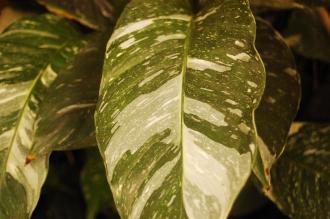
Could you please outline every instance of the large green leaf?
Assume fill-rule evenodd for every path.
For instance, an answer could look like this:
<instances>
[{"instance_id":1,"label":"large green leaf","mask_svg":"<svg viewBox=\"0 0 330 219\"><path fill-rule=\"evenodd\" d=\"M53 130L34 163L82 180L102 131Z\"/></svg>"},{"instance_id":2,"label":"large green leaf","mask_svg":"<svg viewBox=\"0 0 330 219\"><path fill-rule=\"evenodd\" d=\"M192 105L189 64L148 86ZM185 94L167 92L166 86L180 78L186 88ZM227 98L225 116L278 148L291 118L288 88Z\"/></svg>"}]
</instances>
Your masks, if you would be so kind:
<instances>
[{"instance_id":1,"label":"large green leaf","mask_svg":"<svg viewBox=\"0 0 330 219\"><path fill-rule=\"evenodd\" d=\"M257 7L266 7L280 9L298 8L302 8L306 6L318 7L319 6L325 6L330 5L330 0L250 0L252 6Z\"/></svg>"},{"instance_id":2,"label":"large green leaf","mask_svg":"<svg viewBox=\"0 0 330 219\"><path fill-rule=\"evenodd\" d=\"M226 218L236 197L246 182L250 174L257 144L253 117L253 113L258 104L263 92L265 81L265 75L263 65L254 47L255 33L255 22L247 1L225 0L209 1L197 15L193 15L189 1L165 0L133 0L126 7L108 44L99 101L96 114L96 130L99 147L105 161L109 181L118 211L122 218Z\"/></svg>"},{"instance_id":3,"label":"large green leaf","mask_svg":"<svg viewBox=\"0 0 330 219\"><path fill-rule=\"evenodd\" d=\"M48 157L51 150L73 145L87 138L88 139L93 132L91 128L93 123L92 114L97 94L97 74L86 82L86 77L94 74L84 75L87 71L75 72L74 57L86 43L81 34L65 20L51 15L42 15L37 17L27 18L14 23L0 36L0 168L0 218L27 218L32 212L38 200L41 187L46 177L48 165ZM94 86L94 91L84 91L81 89L89 89ZM87 126L81 129L82 124ZM83 49L82 53L88 52Z\"/></svg>"},{"instance_id":4,"label":"large green leaf","mask_svg":"<svg viewBox=\"0 0 330 219\"><path fill-rule=\"evenodd\" d=\"M255 120L258 132L258 144L265 173L268 179L270 169L275 160L280 156L284 149L291 124L297 113L301 96L300 79L296 69L295 60L289 48L280 34L274 30L272 26L262 19L257 19L257 35L256 46L265 65L267 75L266 88L259 106L258 107L255 114Z\"/></svg>"},{"instance_id":5,"label":"large green leaf","mask_svg":"<svg viewBox=\"0 0 330 219\"><path fill-rule=\"evenodd\" d=\"M326 124L306 124L301 127L297 133L290 137L287 148L283 155L276 164L272 171L272 179L273 189L267 194L280 208L284 212L293 218L309 219L312 218L330 218L330 194L329 190L330 184L330 168L329 164L330 156L330 126Z\"/></svg>"},{"instance_id":6,"label":"large green leaf","mask_svg":"<svg viewBox=\"0 0 330 219\"><path fill-rule=\"evenodd\" d=\"M72 0L68 1L58 0L36 0L41 4L45 6L48 10L56 14L72 19L76 20L85 25L91 28L96 29L107 29L111 22L114 22L119 15L121 10L128 1L129 0Z\"/></svg>"},{"instance_id":7,"label":"large green leaf","mask_svg":"<svg viewBox=\"0 0 330 219\"><path fill-rule=\"evenodd\" d=\"M286 36L286 40L289 45L298 53L310 58L317 59L327 62L330 62L330 35L322 22L320 15L318 10L305 8L306 9L294 11L289 21L288 30Z\"/></svg>"}]
</instances>

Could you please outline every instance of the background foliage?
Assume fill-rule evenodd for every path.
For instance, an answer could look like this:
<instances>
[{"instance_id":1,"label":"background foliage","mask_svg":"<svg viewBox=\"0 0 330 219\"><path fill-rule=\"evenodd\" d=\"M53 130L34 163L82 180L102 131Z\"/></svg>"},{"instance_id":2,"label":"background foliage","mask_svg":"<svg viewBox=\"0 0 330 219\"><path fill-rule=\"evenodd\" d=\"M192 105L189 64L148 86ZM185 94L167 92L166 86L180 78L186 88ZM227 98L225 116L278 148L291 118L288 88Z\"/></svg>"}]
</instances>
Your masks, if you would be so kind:
<instances>
[{"instance_id":1,"label":"background foliage","mask_svg":"<svg viewBox=\"0 0 330 219\"><path fill-rule=\"evenodd\" d=\"M287 45L291 47L301 79L302 87L302 98L296 122L304 121L322 123L330 122L330 103L328 99L330 92L330 43L329 45L330 19L327 11L328 1L262 1L255 0L251 1L254 12L271 24L282 34ZM96 148L62 152L56 152L51 155L48 175L37 206L31 218L119 218L106 180L103 164ZM10 19L11 10L19 15L33 15L49 11L78 22L72 22L78 32L84 36L86 50L93 47L99 48L95 54L77 57L76 63L85 63L85 66L76 66L89 72L88 66L96 66L94 77L94 86L97 86L101 72L101 64L97 61L102 59L104 45L112 31L113 25L124 5L125 1L86 1L86 6L79 1L72 1L72 5L64 5L62 1L40 0L39 2L42 6L33 1L21 1L1 2L1 16L0 21L4 23L4 17ZM312 214L295 215L297 205L301 210L307 207L300 202L290 208L290 204L283 196L283 190L287 197L291 197L294 188L284 186L294 182L281 181L281 179L290 179L284 174L299 175L299 167L296 172L284 173L280 171L291 164L292 157L302 156L303 152L296 150L297 144L304 148L308 145L316 145L323 150L329 150L327 125L307 124L289 139L288 150L283 154L283 158L275 167L272 173L279 184L275 183L274 192L269 196L281 209L284 213L292 217L307 218L323 212L326 218L328 209L317 209L327 204L317 202L322 195L314 197L315 201L308 205L306 211ZM244 218L288 218L276 208L270 201L264 201L263 205L250 214L233 217ZM313 159L321 160L326 158L313 157L317 152L310 158L312 163L304 164L316 169L317 175L313 174L299 178L298 182L319 177L318 173L322 173L320 187L325 189L329 188L329 169L319 169L323 165L313 166ZM323 129L324 135L316 132L312 139L307 138L313 131ZM313 184L301 184L301 188L310 188ZM86 146L91 146L96 143L91 140ZM258 194L258 190L253 190L252 195ZM93 93L91 99L96 98L97 94ZM75 147L82 147L79 143ZM298 197L299 200L305 197ZM94 57L94 61L89 58ZM315 194L315 190L310 192Z\"/></svg>"}]
</instances>

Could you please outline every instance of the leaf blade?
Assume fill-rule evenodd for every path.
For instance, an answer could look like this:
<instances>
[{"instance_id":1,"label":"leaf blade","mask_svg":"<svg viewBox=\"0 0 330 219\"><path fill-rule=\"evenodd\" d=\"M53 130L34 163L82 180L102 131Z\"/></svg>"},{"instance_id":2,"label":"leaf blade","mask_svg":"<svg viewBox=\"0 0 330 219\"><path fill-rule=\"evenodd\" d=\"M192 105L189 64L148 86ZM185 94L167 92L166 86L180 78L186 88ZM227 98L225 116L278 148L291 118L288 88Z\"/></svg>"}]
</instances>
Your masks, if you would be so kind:
<instances>
[{"instance_id":1,"label":"leaf blade","mask_svg":"<svg viewBox=\"0 0 330 219\"><path fill-rule=\"evenodd\" d=\"M329 159L329 124L319 124L305 123L296 133L290 137L287 149L279 160L272 172L273 184L273 189L267 194L273 202L274 201L283 212L292 217L298 218L329 217L329 192L328 188L330 182L328 165L324 165Z\"/></svg>"},{"instance_id":2,"label":"leaf blade","mask_svg":"<svg viewBox=\"0 0 330 219\"><path fill-rule=\"evenodd\" d=\"M195 18L188 3L173 1L165 3L161 1L151 1L147 4L143 4L139 1L132 1L126 7L108 44L106 59L100 93L100 100L96 114L96 124L99 147L105 160L110 185L121 217L126 218L172 217L177 218L198 218L200 214L218 218L225 218L228 214L236 196L245 183L250 173L254 148L248 146L254 143L255 136L252 118L252 110L257 107L264 85L264 70L254 46L254 37L255 24L247 2L217 1L209 4ZM219 84L226 86L232 73L236 76L233 85L221 91ZM221 154L225 154L232 158L237 166L237 172L228 162ZM226 25L219 25L226 21L233 26L232 32L226 32ZM227 38L217 41L214 37L225 32ZM243 79L248 79L256 83L258 87L252 87ZM200 206L196 208L196 203L191 202L193 197L200 201ZM216 169L217 178L212 177L210 171ZM195 175L200 169L205 170L199 173L200 179ZM227 16L221 17L221 12L227 12ZM238 90L233 101L234 89ZM227 101L227 108L220 104ZM218 83L212 83L209 76ZM208 188L204 182L211 182ZM222 182L220 175L226 177ZM244 39L244 43L235 42ZM220 198L224 192L226 198ZM203 43L209 44L206 49ZM240 7L243 12L236 11ZM204 82L196 85L196 81ZM139 50L139 56L134 55ZM202 200L208 200L208 205ZM227 145L220 144L221 140Z\"/></svg>"},{"instance_id":3,"label":"leaf blade","mask_svg":"<svg viewBox=\"0 0 330 219\"><path fill-rule=\"evenodd\" d=\"M127 2L127 0L115 0L117 1L109 0L99 0L91 1L87 0L83 1L71 1L67 2L55 0L38 0L39 4L43 5L50 11L58 15L66 18L75 20L88 27L95 29L103 30L107 28L110 24L114 23L116 19L119 15L119 13Z\"/></svg>"},{"instance_id":4,"label":"leaf blade","mask_svg":"<svg viewBox=\"0 0 330 219\"><path fill-rule=\"evenodd\" d=\"M282 37L269 23L257 17L257 35L256 46L265 65L267 75L266 82L266 88L260 103L255 112L255 120L258 132L258 145L260 149L261 161L264 171L256 170L254 171L265 178L270 182L269 173L273 164L283 152L291 125L296 115L299 108L301 93L300 78L296 68L294 56ZM263 183L266 190L269 185ZM264 173L258 173L259 171Z\"/></svg>"},{"instance_id":5,"label":"leaf blade","mask_svg":"<svg viewBox=\"0 0 330 219\"><path fill-rule=\"evenodd\" d=\"M67 134L72 132L64 128L66 123L73 127L79 127L80 123L93 124L91 113L85 108L80 108L75 111L77 117L71 116L66 112L61 113L60 118L55 116L57 112L75 104L79 105L79 101L88 101L92 98L94 107L97 94L97 87L96 85L91 93L83 92L74 95L67 91L80 90L79 86L73 86L67 81L61 81L69 78L78 79L80 72L67 72L80 49L84 47L86 42L84 38L69 22L55 16L47 14L23 19L12 24L0 37L0 51L1 55L0 66L0 95L1 99L0 116L0 149L1 153L0 174L1 199L0 208L0 216L6 218L26 218L30 217L39 197L41 188L47 175L49 154L55 149L61 147L63 142L67 143L64 147L68 147L91 134L90 126L80 130L85 132L73 137ZM19 188L20 194L16 196L8 196L12 186ZM75 85L84 85L86 80L80 79ZM65 94L63 102L58 98ZM9 207L16 206L20 210ZM75 119L80 116L79 121ZM94 78L97 84L97 77ZM66 141L62 141L64 137Z\"/></svg>"}]
</instances>

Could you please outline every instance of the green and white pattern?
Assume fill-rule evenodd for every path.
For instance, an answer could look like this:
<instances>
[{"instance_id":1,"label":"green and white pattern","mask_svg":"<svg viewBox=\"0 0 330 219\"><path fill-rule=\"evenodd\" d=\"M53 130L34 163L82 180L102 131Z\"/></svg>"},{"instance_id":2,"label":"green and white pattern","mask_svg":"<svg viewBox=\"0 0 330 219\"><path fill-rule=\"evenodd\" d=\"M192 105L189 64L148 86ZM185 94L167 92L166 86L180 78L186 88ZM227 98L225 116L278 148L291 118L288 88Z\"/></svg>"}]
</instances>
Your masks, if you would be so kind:
<instances>
[{"instance_id":1,"label":"green and white pattern","mask_svg":"<svg viewBox=\"0 0 330 219\"><path fill-rule=\"evenodd\" d=\"M67 18L76 20L82 24L94 29L105 30L109 28L109 26L113 26L121 11L125 4L127 4L128 0L73 0L68 1L58 0L37 0L38 3L46 7L50 11L54 13Z\"/></svg>"},{"instance_id":2,"label":"green and white pattern","mask_svg":"<svg viewBox=\"0 0 330 219\"><path fill-rule=\"evenodd\" d=\"M330 168L329 164L330 154L330 124L314 124L306 123L301 126L299 130L295 133L289 139L287 148L272 170L272 182L273 186L267 195L276 203L281 210L292 218L299 218L303 219L316 218L330 218L330 194L329 190L330 184Z\"/></svg>"},{"instance_id":3,"label":"green and white pattern","mask_svg":"<svg viewBox=\"0 0 330 219\"><path fill-rule=\"evenodd\" d=\"M96 114L96 129L99 146L105 162L109 181L121 218L226 218L235 199L249 177L257 149L256 130L253 119L253 114L261 98L265 84L265 74L262 62L254 47L255 33L255 22L249 7L248 1L224 0L209 1L197 15L193 14L189 1L163 0L133 0L126 7L108 44L99 101Z\"/></svg>"},{"instance_id":4,"label":"green and white pattern","mask_svg":"<svg viewBox=\"0 0 330 219\"><path fill-rule=\"evenodd\" d=\"M31 153L37 148L41 150L51 147L46 143L54 143L45 141L46 133L51 133L56 136L58 125L49 122L47 126L39 126L49 115L48 107L45 103L49 94L60 88L54 85L55 81L60 80L61 76L60 72L79 50L84 45L81 36L67 21L52 15L43 15L32 18L26 18L11 25L0 37L0 218L29 218L39 198L41 187L47 175L49 151L39 154ZM69 97L58 96L57 101ZM52 102L54 109L54 105L58 102Z\"/></svg>"},{"instance_id":5,"label":"green and white pattern","mask_svg":"<svg viewBox=\"0 0 330 219\"><path fill-rule=\"evenodd\" d=\"M264 167L265 174L258 173L259 169L254 169L256 174L262 179L262 174L266 177L268 184L264 185L267 189L270 181L270 170L273 164L283 152L287 139L290 127L299 107L300 99L301 95L300 78L296 69L294 56L280 34L274 30L272 26L258 17L257 22L257 35L256 46L265 65L267 74L266 87L263 96L255 114L255 120L258 132L258 144L260 153L260 157Z\"/></svg>"}]
</instances>

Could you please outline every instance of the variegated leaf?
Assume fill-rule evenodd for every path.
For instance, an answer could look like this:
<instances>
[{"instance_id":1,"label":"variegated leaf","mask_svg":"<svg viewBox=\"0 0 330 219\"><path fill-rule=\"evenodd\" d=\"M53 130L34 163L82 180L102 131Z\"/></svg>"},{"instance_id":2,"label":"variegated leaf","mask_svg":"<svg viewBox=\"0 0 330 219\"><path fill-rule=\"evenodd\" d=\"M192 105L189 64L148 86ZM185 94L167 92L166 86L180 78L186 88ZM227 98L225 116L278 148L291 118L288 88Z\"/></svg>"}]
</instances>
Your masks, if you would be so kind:
<instances>
[{"instance_id":1,"label":"variegated leaf","mask_svg":"<svg viewBox=\"0 0 330 219\"><path fill-rule=\"evenodd\" d=\"M259 18L257 21L257 35L256 46L265 65L267 74L266 88L259 106L256 111L255 120L258 132L258 144L262 162L265 169L265 175L269 180L269 172L272 165L281 154L284 149L291 124L297 113L299 106L300 98L301 94L300 79L296 69L295 60L291 51L280 34L274 30L272 26L265 21Z\"/></svg>"},{"instance_id":2,"label":"variegated leaf","mask_svg":"<svg viewBox=\"0 0 330 219\"><path fill-rule=\"evenodd\" d=\"M77 128L81 123L92 124L90 108L94 106L96 93L81 92L82 79L87 80L79 72L75 73L71 72L73 58L85 44L82 35L65 20L48 14L24 19L14 23L0 36L0 218L29 218L38 200L41 187L47 174L49 152L54 148L68 142L72 134L78 133L75 129L71 129L66 126ZM73 136L72 143L79 139L90 135L91 131L89 126L88 131L80 136ZM69 118L74 113L80 117ZM71 79L69 82L62 79ZM42 152L36 155L35 151ZM92 98L94 102L89 102Z\"/></svg>"},{"instance_id":3,"label":"variegated leaf","mask_svg":"<svg viewBox=\"0 0 330 219\"><path fill-rule=\"evenodd\" d=\"M257 144L253 117L253 113L262 95L265 83L265 75L263 65L254 47L255 31L255 22L247 1L221 0L209 1L197 15L193 15L189 1L165 0L132 0L125 9L108 44L99 101L96 114L96 127L98 143L105 162L109 181L121 218L226 218L234 201L250 174Z\"/></svg>"},{"instance_id":4,"label":"variegated leaf","mask_svg":"<svg viewBox=\"0 0 330 219\"><path fill-rule=\"evenodd\" d=\"M304 56L309 58L321 60L326 62L330 62L330 32L328 32L326 26L323 24L322 19L319 13L319 10L306 8L306 9L294 11L289 21L288 30L286 36L286 42L298 53Z\"/></svg>"},{"instance_id":5,"label":"variegated leaf","mask_svg":"<svg viewBox=\"0 0 330 219\"><path fill-rule=\"evenodd\" d=\"M107 29L111 22L115 22L116 19L124 6L129 0L72 0L68 1L58 0L36 0L41 4L45 6L48 10L56 14L63 16L67 18L76 20L85 25L91 28L96 29Z\"/></svg>"},{"instance_id":6,"label":"variegated leaf","mask_svg":"<svg viewBox=\"0 0 330 219\"><path fill-rule=\"evenodd\" d=\"M250 0L252 6L255 7L263 7L281 9L300 8L302 8L306 6L316 7L321 6L326 6L330 5L330 0Z\"/></svg>"},{"instance_id":7,"label":"variegated leaf","mask_svg":"<svg viewBox=\"0 0 330 219\"><path fill-rule=\"evenodd\" d=\"M326 124L304 124L294 135L289 138L288 146L282 156L278 161L271 172L272 176L272 182L273 186L268 195L278 206L286 214L293 218L309 219L312 218L330 218L330 168L329 164L330 156L330 125Z\"/></svg>"}]
</instances>

